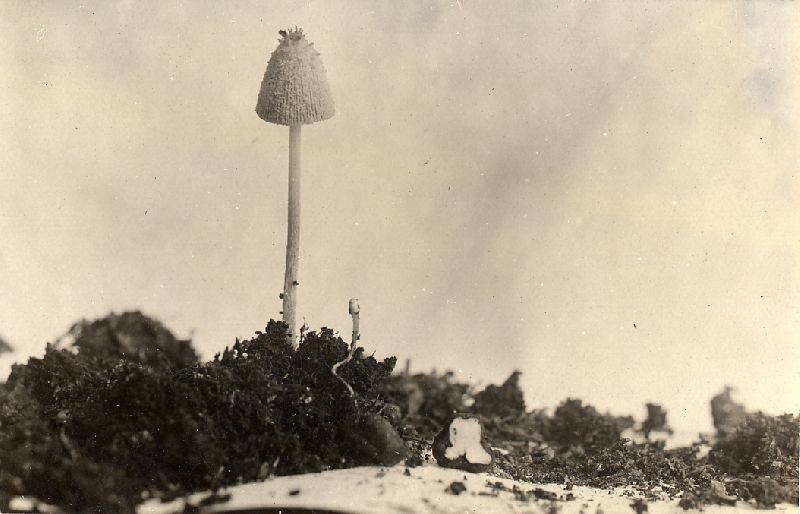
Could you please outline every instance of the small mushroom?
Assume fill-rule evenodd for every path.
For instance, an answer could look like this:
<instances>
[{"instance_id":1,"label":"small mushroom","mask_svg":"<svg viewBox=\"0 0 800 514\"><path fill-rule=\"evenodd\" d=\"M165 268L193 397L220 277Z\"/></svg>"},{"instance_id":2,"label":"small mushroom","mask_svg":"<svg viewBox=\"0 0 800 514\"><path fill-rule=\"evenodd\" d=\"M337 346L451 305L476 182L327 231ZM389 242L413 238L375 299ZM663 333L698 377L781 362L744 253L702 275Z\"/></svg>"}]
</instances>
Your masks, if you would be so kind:
<instances>
[{"instance_id":1,"label":"small mushroom","mask_svg":"<svg viewBox=\"0 0 800 514\"><path fill-rule=\"evenodd\" d=\"M301 28L278 31L281 36L277 49L272 53L263 78L255 111L266 122L289 126L289 163L288 218L286 264L283 297L283 321L287 324L292 345L297 346L296 329L297 280L299 265L301 129L302 125L326 120L334 115L334 103L319 54L307 40Z\"/></svg>"},{"instance_id":2,"label":"small mushroom","mask_svg":"<svg viewBox=\"0 0 800 514\"><path fill-rule=\"evenodd\" d=\"M491 450L485 439L484 430L478 417L468 414L457 414L452 417L435 438L433 443L432 452L438 464L443 467L459 469L471 472L484 472L489 470L493 461Z\"/></svg>"}]
</instances>

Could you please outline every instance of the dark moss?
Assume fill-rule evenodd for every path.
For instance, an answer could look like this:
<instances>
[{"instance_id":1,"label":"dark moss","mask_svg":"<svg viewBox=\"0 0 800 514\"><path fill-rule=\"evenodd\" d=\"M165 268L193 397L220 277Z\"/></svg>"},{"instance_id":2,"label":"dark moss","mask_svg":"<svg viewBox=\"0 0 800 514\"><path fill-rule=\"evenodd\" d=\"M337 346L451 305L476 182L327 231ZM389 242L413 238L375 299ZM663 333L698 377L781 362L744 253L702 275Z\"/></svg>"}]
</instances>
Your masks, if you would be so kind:
<instances>
[{"instance_id":1,"label":"dark moss","mask_svg":"<svg viewBox=\"0 0 800 514\"><path fill-rule=\"evenodd\" d=\"M758 508L767 509L774 508L777 503L798 503L798 483L796 479L787 481L783 483L768 477L755 477L750 479L736 480L732 482L732 488L738 496L745 500L753 501Z\"/></svg>"},{"instance_id":2,"label":"dark moss","mask_svg":"<svg viewBox=\"0 0 800 514\"><path fill-rule=\"evenodd\" d=\"M723 391L712 398L710 404L713 423L719 437L726 437L734 432L736 428L745 422L748 414L744 406L734 401L731 394L735 390L727 385Z\"/></svg>"},{"instance_id":3,"label":"dark moss","mask_svg":"<svg viewBox=\"0 0 800 514\"><path fill-rule=\"evenodd\" d=\"M776 417L759 413L751 415L728 436L719 440L712 449L709 456L710 460L720 471L733 475L752 474L756 476L765 476L795 478L798 476L798 439L800 435L800 417L788 414Z\"/></svg>"},{"instance_id":4,"label":"dark moss","mask_svg":"<svg viewBox=\"0 0 800 514\"><path fill-rule=\"evenodd\" d=\"M189 340L178 339L158 321L147 316L137 310L120 314L114 314L92 321L83 320L73 325L67 335L73 339L72 344L82 356L110 360L120 359L139 363L154 369L174 369L190 366L198 362L199 358Z\"/></svg>"},{"instance_id":5,"label":"dark moss","mask_svg":"<svg viewBox=\"0 0 800 514\"><path fill-rule=\"evenodd\" d=\"M458 412L469 411L467 404L473 397L472 386L454 380L454 373L449 371L442 374L438 373L408 375L404 374L392 376L384 386L384 396L394 404L398 405L401 411L405 433L411 437L426 439L429 443L451 416Z\"/></svg>"},{"instance_id":6,"label":"dark moss","mask_svg":"<svg viewBox=\"0 0 800 514\"><path fill-rule=\"evenodd\" d=\"M613 417L602 415L592 406L583 404L580 399L568 399L557 407L553 415L543 427L543 434L546 440L564 449L580 447L584 449L603 448L612 447L620 442L622 429Z\"/></svg>"},{"instance_id":7,"label":"dark moss","mask_svg":"<svg viewBox=\"0 0 800 514\"><path fill-rule=\"evenodd\" d=\"M129 512L146 497L172 498L196 490L213 490L222 486L259 479L274 474L298 473L366 464L381 464L387 453L383 445L392 426L377 415L384 404L378 392L394 366L394 358L380 362L358 349L353 360L340 368L339 373L354 389L356 397L330 372L333 365L347 356L350 347L328 329L308 334L296 352L286 342L284 324L273 322L249 341L238 341L210 362L189 364L196 354L159 325L138 316L114 317L83 325L76 333L76 352L49 346L42 358L31 358L26 365L15 366L7 384L0 386L0 488L7 503L11 495L33 496L73 512Z\"/></svg>"},{"instance_id":8,"label":"dark moss","mask_svg":"<svg viewBox=\"0 0 800 514\"><path fill-rule=\"evenodd\" d=\"M648 403L646 404L647 412L647 416L645 420L642 424L642 432L646 438L649 438L651 432L656 431L658 432L673 433L667 421L667 413L660 404Z\"/></svg>"},{"instance_id":9,"label":"dark moss","mask_svg":"<svg viewBox=\"0 0 800 514\"><path fill-rule=\"evenodd\" d=\"M487 386L484 390L476 394L473 409L473 411L487 417L496 417L505 418L513 416L518 416L524 413L526 409L523 393L519 385L519 379L522 374L518 371L514 371L503 384L499 386L491 384Z\"/></svg>"}]
</instances>

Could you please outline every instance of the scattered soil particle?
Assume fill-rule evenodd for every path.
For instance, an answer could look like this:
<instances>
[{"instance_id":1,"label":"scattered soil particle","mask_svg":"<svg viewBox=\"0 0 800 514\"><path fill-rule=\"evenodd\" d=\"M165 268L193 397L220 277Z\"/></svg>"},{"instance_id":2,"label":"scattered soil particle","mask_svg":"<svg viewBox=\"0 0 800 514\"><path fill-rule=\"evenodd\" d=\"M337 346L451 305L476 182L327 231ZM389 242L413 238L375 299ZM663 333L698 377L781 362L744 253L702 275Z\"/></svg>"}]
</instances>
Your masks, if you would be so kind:
<instances>
[{"instance_id":1,"label":"scattered soil particle","mask_svg":"<svg viewBox=\"0 0 800 514\"><path fill-rule=\"evenodd\" d=\"M539 488L535 488L533 491L533 496L538 499L553 501L557 501L559 499L556 493Z\"/></svg>"},{"instance_id":2,"label":"scattered soil particle","mask_svg":"<svg viewBox=\"0 0 800 514\"><path fill-rule=\"evenodd\" d=\"M446 488L446 492L455 495L459 495L467 490L466 486L462 482L458 481L454 481Z\"/></svg>"},{"instance_id":3,"label":"scattered soil particle","mask_svg":"<svg viewBox=\"0 0 800 514\"><path fill-rule=\"evenodd\" d=\"M638 514L642 514L648 511L648 506L645 500L641 498L636 498L629 506Z\"/></svg>"}]
</instances>

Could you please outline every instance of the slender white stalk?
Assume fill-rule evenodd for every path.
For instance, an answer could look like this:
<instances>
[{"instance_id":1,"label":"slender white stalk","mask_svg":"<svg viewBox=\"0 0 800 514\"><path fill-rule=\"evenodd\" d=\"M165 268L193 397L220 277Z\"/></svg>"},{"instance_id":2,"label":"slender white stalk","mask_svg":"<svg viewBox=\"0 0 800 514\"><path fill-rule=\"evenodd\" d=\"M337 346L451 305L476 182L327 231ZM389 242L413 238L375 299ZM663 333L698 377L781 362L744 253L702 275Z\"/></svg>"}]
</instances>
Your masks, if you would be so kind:
<instances>
[{"instance_id":1,"label":"slender white stalk","mask_svg":"<svg viewBox=\"0 0 800 514\"><path fill-rule=\"evenodd\" d=\"M285 276L283 294L283 321L287 324L291 343L295 348L298 346L296 324L296 314L299 264L301 169L300 155L301 151L301 124L290 125L289 156L288 209L286 260Z\"/></svg>"}]
</instances>

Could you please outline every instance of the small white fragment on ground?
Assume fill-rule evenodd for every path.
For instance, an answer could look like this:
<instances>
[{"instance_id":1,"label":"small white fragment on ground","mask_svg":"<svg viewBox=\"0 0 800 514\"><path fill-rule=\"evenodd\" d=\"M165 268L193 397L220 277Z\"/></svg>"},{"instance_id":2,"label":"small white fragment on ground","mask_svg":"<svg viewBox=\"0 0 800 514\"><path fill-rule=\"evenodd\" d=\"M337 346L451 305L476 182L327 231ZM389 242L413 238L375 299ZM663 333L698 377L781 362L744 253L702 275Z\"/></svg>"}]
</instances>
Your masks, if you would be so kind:
<instances>
[{"instance_id":1,"label":"small white fragment on ground","mask_svg":"<svg viewBox=\"0 0 800 514\"><path fill-rule=\"evenodd\" d=\"M498 453L502 455L509 455L511 452L505 449L497 447L492 446L491 448L493 451Z\"/></svg>"},{"instance_id":2,"label":"small white fragment on ground","mask_svg":"<svg viewBox=\"0 0 800 514\"><path fill-rule=\"evenodd\" d=\"M450 426L450 440L451 446L445 450L445 457L451 460L455 460L461 456L465 456L468 462L475 464L490 464L492 457L481 445L481 426L479 420L472 418L455 418Z\"/></svg>"}]
</instances>

